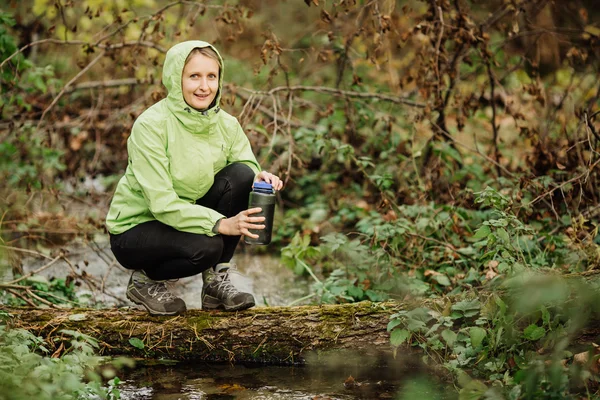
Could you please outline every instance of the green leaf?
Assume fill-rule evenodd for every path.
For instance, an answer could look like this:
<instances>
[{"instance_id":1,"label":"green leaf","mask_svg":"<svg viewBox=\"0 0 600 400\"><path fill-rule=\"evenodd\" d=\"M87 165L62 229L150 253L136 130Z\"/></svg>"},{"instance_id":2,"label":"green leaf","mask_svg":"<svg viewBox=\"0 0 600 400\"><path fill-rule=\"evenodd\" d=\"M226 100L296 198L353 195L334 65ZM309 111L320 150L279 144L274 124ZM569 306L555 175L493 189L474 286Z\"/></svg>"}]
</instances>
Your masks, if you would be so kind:
<instances>
[{"instance_id":1,"label":"green leaf","mask_svg":"<svg viewBox=\"0 0 600 400\"><path fill-rule=\"evenodd\" d=\"M465 314L468 312L478 311L480 309L481 305L480 301L476 299L472 300L467 300L461 301L453 305L452 305L451 309L454 311L459 311Z\"/></svg>"},{"instance_id":2,"label":"green leaf","mask_svg":"<svg viewBox=\"0 0 600 400\"><path fill-rule=\"evenodd\" d=\"M395 328L397 326L401 324L403 322L399 319L391 319L387 326L387 330L388 332Z\"/></svg>"},{"instance_id":3,"label":"green leaf","mask_svg":"<svg viewBox=\"0 0 600 400\"><path fill-rule=\"evenodd\" d=\"M410 337L410 333L408 330L404 329L397 329L392 331L390 338L391 344L396 347L399 346L405 342Z\"/></svg>"},{"instance_id":4,"label":"green leaf","mask_svg":"<svg viewBox=\"0 0 600 400\"><path fill-rule=\"evenodd\" d=\"M545 329L534 324L531 324L524 330L523 335L525 339L531 340L533 341L538 340L545 336L546 332Z\"/></svg>"},{"instance_id":5,"label":"green leaf","mask_svg":"<svg viewBox=\"0 0 600 400\"><path fill-rule=\"evenodd\" d=\"M500 228L496 230L498 237L506 243L510 243L510 239L508 234L506 230L504 228Z\"/></svg>"},{"instance_id":6,"label":"green leaf","mask_svg":"<svg viewBox=\"0 0 600 400\"><path fill-rule=\"evenodd\" d=\"M442 331L441 335L444 340L448 346L452 347L453 346L455 341L456 341L457 335L456 333L448 329Z\"/></svg>"},{"instance_id":7,"label":"green leaf","mask_svg":"<svg viewBox=\"0 0 600 400\"><path fill-rule=\"evenodd\" d=\"M542 318L543 322L545 325L549 325L551 317L549 312L547 308L543 305L541 306Z\"/></svg>"},{"instance_id":8,"label":"green leaf","mask_svg":"<svg viewBox=\"0 0 600 400\"><path fill-rule=\"evenodd\" d=\"M478 240L486 238L491 234L491 230L489 226L485 225L482 225L479 229L478 228L472 238Z\"/></svg>"},{"instance_id":9,"label":"green leaf","mask_svg":"<svg viewBox=\"0 0 600 400\"><path fill-rule=\"evenodd\" d=\"M488 388L483 382L477 380L473 380L467 384L464 388L460 390L459 395L459 400L477 400L482 399L484 395Z\"/></svg>"},{"instance_id":10,"label":"green leaf","mask_svg":"<svg viewBox=\"0 0 600 400\"><path fill-rule=\"evenodd\" d=\"M478 327L470 327L469 329L469 333L472 347L475 348L479 347L482 343L487 334L486 330L482 328Z\"/></svg>"},{"instance_id":11,"label":"green leaf","mask_svg":"<svg viewBox=\"0 0 600 400\"><path fill-rule=\"evenodd\" d=\"M145 346L143 341L138 338L137 338L134 337L129 339L129 342L132 346L137 348L141 350L144 349Z\"/></svg>"},{"instance_id":12,"label":"green leaf","mask_svg":"<svg viewBox=\"0 0 600 400\"><path fill-rule=\"evenodd\" d=\"M449 279L446 275L438 275L434 276L434 278L439 284L443 286L447 286L451 285L451 283Z\"/></svg>"},{"instance_id":13,"label":"green leaf","mask_svg":"<svg viewBox=\"0 0 600 400\"><path fill-rule=\"evenodd\" d=\"M364 291L360 288L355 286L351 286L347 287L347 294L352 297L360 300L362 299L364 295Z\"/></svg>"}]
</instances>

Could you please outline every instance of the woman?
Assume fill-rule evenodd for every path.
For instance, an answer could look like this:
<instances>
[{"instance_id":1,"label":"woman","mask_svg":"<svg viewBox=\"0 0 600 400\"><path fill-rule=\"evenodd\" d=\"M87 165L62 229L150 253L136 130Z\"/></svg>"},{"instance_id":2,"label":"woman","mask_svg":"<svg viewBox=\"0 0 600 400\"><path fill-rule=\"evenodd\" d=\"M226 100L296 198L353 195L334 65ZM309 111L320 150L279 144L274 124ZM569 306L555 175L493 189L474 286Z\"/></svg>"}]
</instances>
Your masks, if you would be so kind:
<instances>
[{"instance_id":1,"label":"woman","mask_svg":"<svg viewBox=\"0 0 600 400\"><path fill-rule=\"evenodd\" d=\"M119 262L125 267L133 270L127 289L127 298L143 306L153 315L177 315L187 310L184 301L170 293L165 281L203 273L202 308L209 309L242 310L255 305L253 295L238 290L229 279L229 274L237 271L230 261L241 236L258 237L249 231L263 229L264 217L253 216L260 208L246 210L253 181L269 182L276 191L284 186L278 177L260 169L249 142L236 118L221 110L219 106L222 90L223 62L217 50L207 42L187 41L173 46L167 53L163 68L163 82L169 95L145 111L135 121L128 142L128 164L125 174L118 183L108 214L106 223L110 234L111 249Z\"/></svg>"}]
</instances>

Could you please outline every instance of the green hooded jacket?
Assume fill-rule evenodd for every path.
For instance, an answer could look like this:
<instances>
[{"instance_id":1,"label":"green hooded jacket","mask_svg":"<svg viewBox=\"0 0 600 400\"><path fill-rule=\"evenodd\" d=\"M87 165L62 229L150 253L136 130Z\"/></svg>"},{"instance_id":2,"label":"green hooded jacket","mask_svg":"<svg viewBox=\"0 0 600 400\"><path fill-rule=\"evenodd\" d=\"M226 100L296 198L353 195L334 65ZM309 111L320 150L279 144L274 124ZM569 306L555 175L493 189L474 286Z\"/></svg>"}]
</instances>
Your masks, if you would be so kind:
<instances>
[{"instance_id":1,"label":"green hooded jacket","mask_svg":"<svg viewBox=\"0 0 600 400\"><path fill-rule=\"evenodd\" d=\"M197 205L195 201L204 196L213 184L215 174L229 164L239 162L246 164L257 174L261 170L252 151L249 141L236 118L220 109L219 105L222 91L223 67L219 75L219 90L212 107L202 112L189 107L183 97L181 82L185 60L194 48L211 47L219 54L213 46L203 41L186 41L173 46L167 53L164 64L162 81L168 92L168 96L146 110L136 119L127 143L128 155L128 165L125 173L118 184L105 222L110 233L118 235L141 223L156 220L182 231L213 236L212 229L217 221L225 216L209 208Z\"/></svg>"}]
</instances>

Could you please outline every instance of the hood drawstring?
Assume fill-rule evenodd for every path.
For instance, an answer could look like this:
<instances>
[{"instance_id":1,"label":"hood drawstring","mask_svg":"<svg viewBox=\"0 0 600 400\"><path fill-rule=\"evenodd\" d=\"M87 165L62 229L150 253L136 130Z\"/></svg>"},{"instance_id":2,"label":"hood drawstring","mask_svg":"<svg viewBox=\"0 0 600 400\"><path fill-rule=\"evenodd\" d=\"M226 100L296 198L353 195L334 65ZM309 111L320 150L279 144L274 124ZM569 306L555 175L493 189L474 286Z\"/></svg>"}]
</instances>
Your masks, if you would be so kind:
<instances>
[{"instance_id":1,"label":"hood drawstring","mask_svg":"<svg viewBox=\"0 0 600 400\"><path fill-rule=\"evenodd\" d=\"M208 116L209 114L209 110L206 110L202 111L198 111L204 116ZM191 107L185 107L184 110L185 111L191 114L192 112L193 111L189 108ZM220 111L220 107L216 107L214 110L214 112L215 114L219 112Z\"/></svg>"}]
</instances>

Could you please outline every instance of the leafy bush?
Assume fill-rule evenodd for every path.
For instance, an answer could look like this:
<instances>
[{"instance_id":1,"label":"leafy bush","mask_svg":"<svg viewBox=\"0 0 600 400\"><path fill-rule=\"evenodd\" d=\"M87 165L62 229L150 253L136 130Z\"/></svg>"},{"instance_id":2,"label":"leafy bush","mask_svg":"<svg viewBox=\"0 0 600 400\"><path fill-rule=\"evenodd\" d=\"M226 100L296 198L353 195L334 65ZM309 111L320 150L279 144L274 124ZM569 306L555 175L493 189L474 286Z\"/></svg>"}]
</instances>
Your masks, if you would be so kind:
<instances>
[{"instance_id":1,"label":"leafy bush","mask_svg":"<svg viewBox=\"0 0 600 400\"><path fill-rule=\"evenodd\" d=\"M579 398L577 392L587 390L588 386L598 386L600 379L593 373L597 359L594 348L578 350L582 353L574 354L576 347L569 339L588 322L590 317L598 314L598 295L595 287L580 279L565 279L560 277L530 273L517 275L503 285L504 293L490 293L478 298L463 295L434 302L430 305L393 314L387 327L391 334L391 342L396 348L404 343L423 349L426 359L440 363L454 373L461 388L461 399L497 398L516 399L554 398Z\"/></svg>"},{"instance_id":2,"label":"leafy bush","mask_svg":"<svg viewBox=\"0 0 600 400\"><path fill-rule=\"evenodd\" d=\"M101 365L103 358L94 355L94 351L98 348L98 343L92 338L74 331L64 330L60 333L71 338L62 354L50 354L43 339L34 335L30 332L22 329L10 329L5 325L0 325L0 391L2 399L11 400L37 399L42 400L97 399L119 399L120 395L117 387L120 381L109 368L105 370L105 377L110 379L105 386L102 381L102 376L93 370Z\"/></svg>"},{"instance_id":3,"label":"leafy bush","mask_svg":"<svg viewBox=\"0 0 600 400\"><path fill-rule=\"evenodd\" d=\"M540 225L537 230L521 221L514 212L520 206L495 189L489 187L474 195L482 210L472 210L459 207L425 205L400 206L393 212L383 215L375 211L356 211L347 209L339 215L354 215L356 233L348 235L333 233L323 236L319 245L311 245L311 236L297 233L289 245L282 249L282 262L301 275L309 268L328 279L317 289L321 302L373 300L401 297L408 293L432 295L453 294L491 282L495 282L527 269L570 268L573 272L586 268L596 260L580 252L580 266L570 263L565 257L576 249L564 235L551 235L546 232L551 226Z\"/></svg>"}]
</instances>

